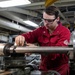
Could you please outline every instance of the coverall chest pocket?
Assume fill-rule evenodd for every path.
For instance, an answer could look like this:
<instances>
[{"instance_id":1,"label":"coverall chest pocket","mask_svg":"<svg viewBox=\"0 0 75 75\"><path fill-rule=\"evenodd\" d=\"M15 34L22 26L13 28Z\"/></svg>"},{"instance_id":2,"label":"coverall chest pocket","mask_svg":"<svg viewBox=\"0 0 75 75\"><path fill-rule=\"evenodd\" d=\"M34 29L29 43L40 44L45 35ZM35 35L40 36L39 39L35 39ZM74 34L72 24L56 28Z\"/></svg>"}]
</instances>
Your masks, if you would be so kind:
<instances>
[{"instance_id":1,"label":"coverall chest pocket","mask_svg":"<svg viewBox=\"0 0 75 75\"><path fill-rule=\"evenodd\" d=\"M47 46L49 42L49 38L48 37L44 37L40 36L38 39L40 45L43 46Z\"/></svg>"},{"instance_id":2,"label":"coverall chest pocket","mask_svg":"<svg viewBox=\"0 0 75 75\"><path fill-rule=\"evenodd\" d=\"M50 38L50 41L52 45L56 44L58 42L59 38L58 36L54 36Z\"/></svg>"}]
</instances>

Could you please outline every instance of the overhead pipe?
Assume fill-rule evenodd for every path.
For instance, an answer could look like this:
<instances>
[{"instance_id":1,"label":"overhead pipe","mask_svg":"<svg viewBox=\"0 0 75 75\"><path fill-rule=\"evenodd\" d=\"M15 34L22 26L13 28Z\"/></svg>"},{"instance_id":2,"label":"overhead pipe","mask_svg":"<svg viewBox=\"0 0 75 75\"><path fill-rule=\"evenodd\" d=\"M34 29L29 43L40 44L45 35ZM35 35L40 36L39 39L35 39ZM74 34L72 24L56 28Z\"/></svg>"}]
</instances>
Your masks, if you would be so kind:
<instances>
[{"instance_id":1,"label":"overhead pipe","mask_svg":"<svg viewBox=\"0 0 75 75\"><path fill-rule=\"evenodd\" d=\"M13 23L6 20L0 19L0 27L5 28L10 30L17 31L27 32L31 31L31 30L24 27L18 24Z\"/></svg>"}]
</instances>

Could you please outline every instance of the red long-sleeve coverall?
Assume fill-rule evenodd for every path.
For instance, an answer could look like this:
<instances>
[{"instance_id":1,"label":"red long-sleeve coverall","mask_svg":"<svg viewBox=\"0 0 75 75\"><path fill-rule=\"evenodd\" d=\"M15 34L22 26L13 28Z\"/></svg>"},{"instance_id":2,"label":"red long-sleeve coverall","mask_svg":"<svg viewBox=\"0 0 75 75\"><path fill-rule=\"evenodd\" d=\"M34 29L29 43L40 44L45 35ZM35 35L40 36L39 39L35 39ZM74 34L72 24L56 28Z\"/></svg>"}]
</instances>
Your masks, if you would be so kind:
<instances>
[{"instance_id":1,"label":"red long-sleeve coverall","mask_svg":"<svg viewBox=\"0 0 75 75\"><path fill-rule=\"evenodd\" d=\"M44 27L46 26L40 27L36 29L31 32L30 32L23 34L22 34L25 38L28 43L33 43L38 42L40 46L67 46L70 40L70 33L69 29L65 28L67 27L62 26L62 24L60 23L57 28L56 28L52 34L48 33L50 32ZM39 68L44 71L53 70L57 71L58 72L62 75L69 75L69 70L68 59L69 61L67 54L65 53L61 54L57 53L53 53L46 55L42 54L41 57L41 63Z\"/></svg>"}]
</instances>

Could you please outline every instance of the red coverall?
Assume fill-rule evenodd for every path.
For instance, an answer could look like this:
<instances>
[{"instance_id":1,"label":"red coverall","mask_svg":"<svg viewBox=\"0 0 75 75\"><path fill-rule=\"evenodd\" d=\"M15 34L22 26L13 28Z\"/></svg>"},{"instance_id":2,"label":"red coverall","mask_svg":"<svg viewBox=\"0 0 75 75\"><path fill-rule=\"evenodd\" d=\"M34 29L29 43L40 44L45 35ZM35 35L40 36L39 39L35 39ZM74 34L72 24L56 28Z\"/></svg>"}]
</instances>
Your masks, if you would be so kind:
<instances>
[{"instance_id":1,"label":"red coverall","mask_svg":"<svg viewBox=\"0 0 75 75\"><path fill-rule=\"evenodd\" d=\"M62 26L62 24L60 23L57 28L56 28L52 34L50 34L46 28L44 27L46 26L41 27L36 29L31 32L30 32L23 34L22 34L25 38L28 43L33 43L38 42L40 46L67 46L70 40L70 33L69 29L65 28L67 27ZM57 71L58 72L62 75L69 75L69 68L68 59L69 61L67 54L68 53L61 54L55 53L50 54L46 55L42 54L41 57L42 59L41 60L40 69L44 71L53 70Z\"/></svg>"}]
</instances>

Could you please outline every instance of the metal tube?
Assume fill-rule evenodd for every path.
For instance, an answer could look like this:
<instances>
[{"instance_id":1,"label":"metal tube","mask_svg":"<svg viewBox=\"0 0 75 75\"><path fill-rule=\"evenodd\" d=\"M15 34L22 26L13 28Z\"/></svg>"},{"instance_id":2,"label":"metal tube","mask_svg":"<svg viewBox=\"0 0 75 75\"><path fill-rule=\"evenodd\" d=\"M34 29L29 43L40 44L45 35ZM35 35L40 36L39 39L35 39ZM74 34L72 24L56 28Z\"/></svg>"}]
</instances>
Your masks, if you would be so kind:
<instances>
[{"instance_id":1,"label":"metal tube","mask_svg":"<svg viewBox=\"0 0 75 75\"><path fill-rule=\"evenodd\" d=\"M61 53L69 51L73 51L73 48L67 47L18 47L15 49L16 53L46 53L44 52L49 53ZM11 46L10 51L12 54L13 49Z\"/></svg>"},{"instance_id":2,"label":"metal tube","mask_svg":"<svg viewBox=\"0 0 75 75\"><path fill-rule=\"evenodd\" d=\"M4 55L3 51L5 44L0 43L0 55Z\"/></svg>"},{"instance_id":3,"label":"metal tube","mask_svg":"<svg viewBox=\"0 0 75 75\"><path fill-rule=\"evenodd\" d=\"M16 50L15 48L16 53L64 53L68 51L73 51L73 47L37 47L39 46L33 47L27 47L29 46L25 47L19 47L21 46L17 47L16 46ZM3 55L3 51L5 44L3 44L1 45L0 43L0 55ZM13 46L9 48L11 54L13 51Z\"/></svg>"}]
</instances>

